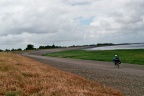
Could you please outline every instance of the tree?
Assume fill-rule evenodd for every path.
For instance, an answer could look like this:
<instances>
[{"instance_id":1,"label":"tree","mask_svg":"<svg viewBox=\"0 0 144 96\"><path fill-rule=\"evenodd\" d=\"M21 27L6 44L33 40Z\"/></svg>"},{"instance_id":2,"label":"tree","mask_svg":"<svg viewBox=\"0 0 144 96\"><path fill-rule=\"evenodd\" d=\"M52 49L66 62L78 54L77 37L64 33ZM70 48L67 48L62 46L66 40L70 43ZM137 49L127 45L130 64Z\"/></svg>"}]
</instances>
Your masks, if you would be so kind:
<instances>
[{"instance_id":1,"label":"tree","mask_svg":"<svg viewBox=\"0 0 144 96\"><path fill-rule=\"evenodd\" d=\"M55 45L53 43L52 48L55 48Z\"/></svg>"},{"instance_id":2,"label":"tree","mask_svg":"<svg viewBox=\"0 0 144 96\"><path fill-rule=\"evenodd\" d=\"M45 46L40 46L39 49L46 49Z\"/></svg>"},{"instance_id":3,"label":"tree","mask_svg":"<svg viewBox=\"0 0 144 96\"><path fill-rule=\"evenodd\" d=\"M34 49L34 45L30 44L28 44L26 50L33 50Z\"/></svg>"},{"instance_id":4,"label":"tree","mask_svg":"<svg viewBox=\"0 0 144 96\"><path fill-rule=\"evenodd\" d=\"M22 51L22 49L20 48L16 49L19 51Z\"/></svg>"},{"instance_id":5,"label":"tree","mask_svg":"<svg viewBox=\"0 0 144 96\"><path fill-rule=\"evenodd\" d=\"M7 52L10 52L10 50L8 49L4 50Z\"/></svg>"},{"instance_id":6,"label":"tree","mask_svg":"<svg viewBox=\"0 0 144 96\"><path fill-rule=\"evenodd\" d=\"M10 50L13 51L17 51L14 49Z\"/></svg>"}]
</instances>

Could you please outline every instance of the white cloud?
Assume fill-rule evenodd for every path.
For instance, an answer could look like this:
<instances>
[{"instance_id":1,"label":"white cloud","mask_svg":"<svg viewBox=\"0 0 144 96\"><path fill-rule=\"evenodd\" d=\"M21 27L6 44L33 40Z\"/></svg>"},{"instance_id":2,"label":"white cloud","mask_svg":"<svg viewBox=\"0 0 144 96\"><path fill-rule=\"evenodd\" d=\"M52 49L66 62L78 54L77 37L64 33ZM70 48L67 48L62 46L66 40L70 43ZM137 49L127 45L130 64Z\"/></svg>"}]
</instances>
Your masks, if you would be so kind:
<instances>
[{"instance_id":1,"label":"white cloud","mask_svg":"<svg viewBox=\"0 0 144 96\"><path fill-rule=\"evenodd\" d=\"M143 34L144 28L144 10L143 12L144 4L144 0L0 0L0 35L1 39L0 44L0 49L11 48L18 48L20 47L25 48L27 44L31 43L37 46L42 45L52 44L54 43L58 45L70 45L79 44L77 45L86 44L93 44L101 42L110 42L114 43L127 42L142 42L143 40L144 32Z\"/></svg>"}]
</instances>

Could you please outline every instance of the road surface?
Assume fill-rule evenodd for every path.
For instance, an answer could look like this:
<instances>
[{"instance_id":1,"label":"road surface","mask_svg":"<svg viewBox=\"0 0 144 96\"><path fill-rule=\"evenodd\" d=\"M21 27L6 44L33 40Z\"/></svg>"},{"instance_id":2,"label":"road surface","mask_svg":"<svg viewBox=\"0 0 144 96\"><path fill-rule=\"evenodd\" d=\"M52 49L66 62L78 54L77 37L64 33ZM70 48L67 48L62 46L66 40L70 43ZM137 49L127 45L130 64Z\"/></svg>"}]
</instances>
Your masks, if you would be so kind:
<instances>
[{"instance_id":1,"label":"road surface","mask_svg":"<svg viewBox=\"0 0 144 96\"><path fill-rule=\"evenodd\" d=\"M81 60L64 58L50 57L41 56L42 54L56 52L64 50L69 50L74 49L72 48L61 48L59 49L43 50L24 52L22 55L32 58L38 61L49 65L57 68L64 71L71 72L71 73L79 75L88 79L93 80L110 87L121 90L124 94L126 96L144 96L144 66L140 65L126 64L121 64L119 69L115 67L114 66L112 62L105 62L86 60ZM75 49L77 49L77 48L73 48Z\"/></svg>"}]
</instances>

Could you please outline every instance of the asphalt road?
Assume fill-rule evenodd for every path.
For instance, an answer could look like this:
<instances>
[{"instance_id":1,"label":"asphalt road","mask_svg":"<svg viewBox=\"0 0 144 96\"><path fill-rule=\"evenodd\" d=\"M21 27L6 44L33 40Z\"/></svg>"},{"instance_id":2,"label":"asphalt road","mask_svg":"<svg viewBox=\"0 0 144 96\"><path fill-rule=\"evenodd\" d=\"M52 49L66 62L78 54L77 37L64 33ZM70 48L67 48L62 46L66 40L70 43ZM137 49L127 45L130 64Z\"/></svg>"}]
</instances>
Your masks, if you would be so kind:
<instances>
[{"instance_id":1,"label":"asphalt road","mask_svg":"<svg viewBox=\"0 0 144 96\"><path fill-rule=\"evenodd\" d=\"M109 86L113 88L121 90L124 94L126 96L144 96L144 66L140 65L126 64L121 64L119 68L114 67L113 63L111 62L105 62L86 60L82 60L63 58L51 57L47 57L41 56L42 54L56 52L64 50L68 50L77 49L79 48L60 48L60 49L42 50L25 52L21 55L26 56L32 58L38 61L49 65L57 68L61 70L73 73L81 76L86 78L87 79L93 80L99 82L104 85Z\"/></svg>"}]
</instances>

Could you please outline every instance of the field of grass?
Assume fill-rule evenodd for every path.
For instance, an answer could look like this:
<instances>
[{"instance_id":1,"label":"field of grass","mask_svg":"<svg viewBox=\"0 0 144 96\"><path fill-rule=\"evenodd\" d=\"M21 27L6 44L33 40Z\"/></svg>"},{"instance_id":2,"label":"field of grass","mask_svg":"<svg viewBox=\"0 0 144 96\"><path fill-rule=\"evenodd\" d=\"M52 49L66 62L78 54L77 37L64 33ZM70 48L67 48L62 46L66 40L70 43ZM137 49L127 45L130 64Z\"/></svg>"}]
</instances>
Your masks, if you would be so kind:
<instances>
[{"instance_id":1,"label":"field of grass","mask_svg":"<svg viewBox=\"0 0 144 96\"><path fill-rule=\"evenodd\" d=\"M122 96L122 93L119 91L118 90L107 87L95 82L87 80L81 77L65 72L59 70L51 67L47 65L33 60L29 58L14 54L10 53L0 53L0 96Z\"/></svg>"},{"instance_id":2,"label":"field of grass","mask_svg":"<svg viewBox=\"0 0 144 96\"><path fill-rule=\"evenodd\" d=\"M115 54L117 54L122 62L122 63L137 64L144 65L144 49L131 49L129 50L106 50L92 51L78 50L64 51L55 53L47 54L43 55L46 56L52 56L56 57L69 58L81 59L88 60L105 61L112 62L112 58L113 59Z\"/></svg>"}]
</instances>

